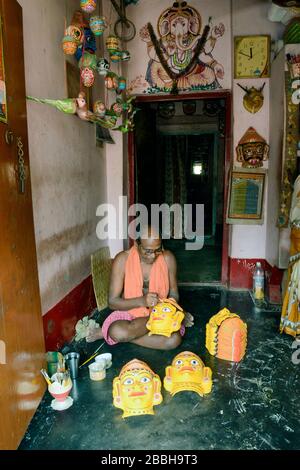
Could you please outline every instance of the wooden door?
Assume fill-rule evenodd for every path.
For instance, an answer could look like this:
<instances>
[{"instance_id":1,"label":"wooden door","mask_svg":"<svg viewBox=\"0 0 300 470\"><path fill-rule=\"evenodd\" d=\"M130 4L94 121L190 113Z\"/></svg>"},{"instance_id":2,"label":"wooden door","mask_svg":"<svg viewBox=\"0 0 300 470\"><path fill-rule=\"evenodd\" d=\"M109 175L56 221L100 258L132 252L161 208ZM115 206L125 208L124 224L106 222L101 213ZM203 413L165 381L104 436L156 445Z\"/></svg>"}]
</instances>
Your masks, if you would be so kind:
<instances>
[{"instance_id":1,"label":"wooden door","mask_svg":"<svg viewBox=\"0 0 300 470\"><path fill-rule=\"evenodd\" d=\"M22 9L16 0L0 0L0 15L2 27L3 52L0 56L0 84L1 88L0 103L0 264L0 449L13 449L17 448L46 388L39 372L44 363L45 351L38 280L29 167L25 88L22 23ZM20 184L20 179L25 171L26 180L23 189ZM11 137L14 141L6 143L5 136L9 139L8 131L12 132ZM4 85L6 89L5 101Z\"/></svg>"}]
</instances>

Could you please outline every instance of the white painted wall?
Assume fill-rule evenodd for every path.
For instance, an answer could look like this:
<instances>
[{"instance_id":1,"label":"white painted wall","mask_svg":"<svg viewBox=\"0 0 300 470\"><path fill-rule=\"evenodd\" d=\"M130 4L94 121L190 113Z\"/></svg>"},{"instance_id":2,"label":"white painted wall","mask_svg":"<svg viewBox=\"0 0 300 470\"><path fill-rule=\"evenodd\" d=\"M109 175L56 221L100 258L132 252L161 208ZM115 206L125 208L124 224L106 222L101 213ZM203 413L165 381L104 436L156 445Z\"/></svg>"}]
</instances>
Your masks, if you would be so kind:
<instances>
[{"instance_id":1,"label":"white painted wall","mask_svg":"<svg viewBox=\"0 0 300 470\"><path fill-rule=\"evenodd\" d=\"M243 86L261 86L264 81L266 82L264 90L265 101L263 107L258 113L253 115L246 111L242 104L243 91L238 87L233 77L233 39L235 35L258 34L270 34L273 40L280 38L284 29L283 25L268 21L267 14L270 3L270 0L200 0L196 1L190 0L189 4L197 8L202 16L204 25L210 15L214 24L224 22L226 32L218 42L213 53L215 57L225 68L225 77L221 84L223 88L232 89L233 97L233 138L232 161L235 166L242 166L236 160L236 154L235 149L239 140L248 128L252 125L272 146L277 144L276 139L271 138L270 131L270 79L238 80ZM275 173L273 167L268 180L268 186L265 193L264 212L264 223L260 225L235 225L231 227L230 256L234 258L267 258L273 263L277 262L276 237L272 237L272 244L267 243L275 229L276 197L269 201ZM171 5L171 0L152 0L151 5L145 0L140 0L138 5L133 5L127 8L129 18L133 20L137 28L137 38L128 44L132 55L132 60L129 64L129 79L132 80L137 77L141 77L140 86L133 89L138 94L144 92L145 87L144 79L149 59L146 52L146 45L139 37L139 31L149 20L156 30L157 20L162 11ZM264 162L264 168L268 168L270 162Z\"/></svg>"},{"instance_id":2,"label":"white painted wall","mask_svg":"<svg viewBox=\"0 0 300 470\"><path fill-rule=\"evenodd\" d=\"M271 142L270 159L274 153L275 138L273 138L274 128L271 140L270 115L270 79L233 80L232 90L233 94L233 158L235 166L242 166L236 160L236 146L247 129L251 126L255 128L259 134L263 136L270 145ZM276 198L268 199L271 195L269 188L273 186L273 181L275 174L273 166L268 176L264 202L264 225L234 225L232 229L231 250L229 255L233 258L270 258L271 265L277 263L277 259L276 236L269 245L270 234L276 230L275 217L276 207ZM270 2L262 0L232 0L232 37L247 34L270 34L272 40L280 38L283 30L283 26L267 20L267 13ZM251 114L245 110L242 103L244 92L237 86L237 82L244 86L253 86L260 87L266 82L264 89L264 106L257 114ZM269 161L265 161L263 167L269 169ZM272 216L267 213L272 210Z\"/></svg>"},{"instance_id":3,"label":"white painted wall","mask_svg":"<svg viewBox=\"0 0 300 470\"><path fill-rule=\"evenodd\" d=\"M27 102L29 143L34 215L42 309L43 315L90 274L90 254L103 245L96 237L96 207L107 200L106 185L106 156L102 149L96 148L94 126L74 116L66 115L48 106ZM23 9L26 84L26 93L35 97L54 98L66 98L65 71L65 57L61 48L61 41L64 34L65 18L71 19L72 14L79 6L79 0L18 0Z\"/></svg>"}]
</instances>

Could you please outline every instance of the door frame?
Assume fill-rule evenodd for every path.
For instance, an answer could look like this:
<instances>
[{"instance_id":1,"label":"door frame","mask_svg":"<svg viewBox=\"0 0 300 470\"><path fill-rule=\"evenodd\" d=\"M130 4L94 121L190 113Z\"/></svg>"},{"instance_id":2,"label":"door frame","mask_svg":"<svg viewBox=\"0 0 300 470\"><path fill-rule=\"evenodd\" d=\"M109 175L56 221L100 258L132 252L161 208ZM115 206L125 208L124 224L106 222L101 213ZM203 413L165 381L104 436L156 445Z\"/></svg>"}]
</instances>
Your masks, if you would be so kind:
<instances>
[{"instance_id":1,"label":"door frame","mask_svg":"<svg viewBox=\"0 0 300 470\"><path fill-rule=\"evenodd\" d=\"M139 95L136 97L135 104L157 102L199 100L224 99L225 103L225 138L224 175L224 194L223 225L222 256L221 279L221 284L227 287L229 280L229 226L226 222L227 206L228 202L229 176L231 161L232 135L232 94L230 90L223 91L204 92L173 95L168 94L162 95ZM135 204L135 185L136 163L135 140L135 136L134 132L130 132L128 136L128 160L127 164L128 174L127 182L128 206Z\"/></svg>"}]
</instances>

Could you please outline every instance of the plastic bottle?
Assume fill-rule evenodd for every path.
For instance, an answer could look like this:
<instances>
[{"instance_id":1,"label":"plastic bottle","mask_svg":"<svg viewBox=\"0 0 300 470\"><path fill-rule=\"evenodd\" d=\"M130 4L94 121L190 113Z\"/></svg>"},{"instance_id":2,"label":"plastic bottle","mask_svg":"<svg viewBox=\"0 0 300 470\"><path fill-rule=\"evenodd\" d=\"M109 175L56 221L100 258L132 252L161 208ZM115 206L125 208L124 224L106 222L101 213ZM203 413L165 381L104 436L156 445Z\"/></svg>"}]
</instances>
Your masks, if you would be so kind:
<instances>
[{"instance_id":1,"label":"plastic bottle","mask_svg":"<svg viewBox=\"0 0 300 470\"><path fill-rule=\"evenodd\" d=\"M264 298L264 271L262 267L260 262L256 262L256 267L253 274L253 291L254 299L257 300L263 300Z\"/></svg>"}]
</instances>

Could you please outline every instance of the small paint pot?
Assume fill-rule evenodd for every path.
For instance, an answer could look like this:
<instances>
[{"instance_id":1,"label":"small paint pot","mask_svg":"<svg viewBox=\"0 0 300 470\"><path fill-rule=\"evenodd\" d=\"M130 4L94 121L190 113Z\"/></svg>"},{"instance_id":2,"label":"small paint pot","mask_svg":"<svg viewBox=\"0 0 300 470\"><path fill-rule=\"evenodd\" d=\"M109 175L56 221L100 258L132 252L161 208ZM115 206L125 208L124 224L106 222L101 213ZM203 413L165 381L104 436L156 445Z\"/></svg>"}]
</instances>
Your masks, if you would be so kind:
<instances>
[{"instance_id":1,"label":"small paint pot","mask_svg":"<svg viewBox=\"0 0 300 470\"><path fill-rule=\"evenodd\" d=\"M112 366L112 354L108 353L103 353L105 354L101 354L97 356L96 355L95 362L98 363L102 363L100 362L104 361L106 370Z\"/></svg>"},{"instance_id":2,"label":"small paint pot","mask_svg":"<svg viewBox=\"0 0 300 470\"><path fill-rule=\"evenodd\" d=\"M89 371L90 379L94 381L100 381L106 378L106 371L105 364L106 364L104 360L101 361L95 362L89 365Z\"/></svg>"}]
</instances>

